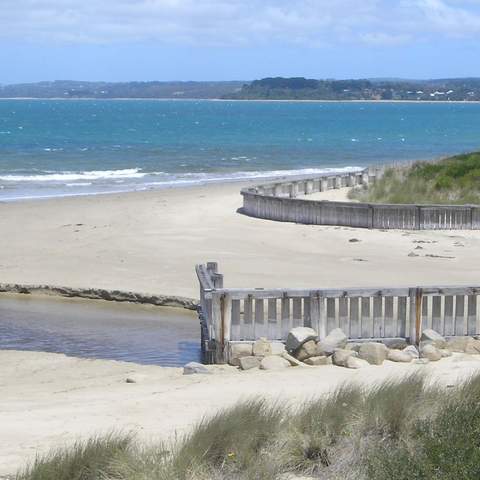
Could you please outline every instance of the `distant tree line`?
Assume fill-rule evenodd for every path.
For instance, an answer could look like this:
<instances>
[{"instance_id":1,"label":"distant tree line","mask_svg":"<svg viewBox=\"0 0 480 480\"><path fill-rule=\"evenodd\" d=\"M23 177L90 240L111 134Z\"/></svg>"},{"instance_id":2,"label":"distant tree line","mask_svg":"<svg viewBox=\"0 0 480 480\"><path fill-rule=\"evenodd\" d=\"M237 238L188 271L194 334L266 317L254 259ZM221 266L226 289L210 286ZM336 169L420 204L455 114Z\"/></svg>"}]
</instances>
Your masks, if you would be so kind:
<instances>
[{"instance_id":1,"label":"distant tree line","mask_svg":"<svg viewBox=\"0 0 480 480\"><path fill-rule=\"evenodd\" d=\"M308 79L301 77L289 78L277 77L263 79L244 84L241 90L224 96L224 98L239 99L289 99L312 100L381 100L456 101L469 101L480 100L480 79L410 80L371 80L367 79L343 80L322 80Z\"/></svg>"},{"instance_id":2,"label":"distant tree line","mask_svg":"<svg viewBox=\"0 0 480 480\"><path fill-rule=\"evenodd\" d=\"M299 77L288 78L280 77L270 77L250 82L231 81L219 82L98 82L64 81L43 82L0 86L0 98L106 98L169 98L215 99L292 100L401 100L424 101L480 101L480 78L421 80L372 79L333 80L327 79L322 80Z\"/></svg>"}]
</instances>

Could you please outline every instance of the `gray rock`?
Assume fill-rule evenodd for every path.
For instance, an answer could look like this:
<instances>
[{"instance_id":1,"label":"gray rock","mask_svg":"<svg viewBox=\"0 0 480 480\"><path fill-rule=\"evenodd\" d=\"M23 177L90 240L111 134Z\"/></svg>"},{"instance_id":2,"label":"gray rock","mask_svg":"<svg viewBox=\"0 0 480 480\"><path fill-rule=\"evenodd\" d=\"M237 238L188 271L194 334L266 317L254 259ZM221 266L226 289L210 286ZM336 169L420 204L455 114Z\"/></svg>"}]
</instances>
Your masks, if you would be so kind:
<instances>
[{"instance_id":1,"label":"gray rock","mask_svg":"<svg viewBox=\"0 0 480 480\"><path fill-rule=\"evenodd\" d=\"M433 346L437 348L442 348L442 349L446 347L446 342L445 338L434 330L432 329L426 329L422 331L422 334L420 340L423 341L427 341L432 342Z\"/></svg>"},{"instance_id":2,"label":"gray rock","mask_svg":"<svg viewBox=\"0 0 480 480\"><path fill-rule=\"evenodd\" d=\"M344 348L347 350L352 350L358 353L359 350L362 344L357 342L349 342Z\"/></svg>"},{"instance_id":3,"label":"gray rock","mask_svg":"<svg viewBox=\"0 0 480 480\"><path fill-rule=\"evenodd\" d=\"M410 345L405 348L402 351L409 354L414 359L418 359L420 356L418 349L413 345Z\"/></svg>"},{"instance_id":4,"label":"gray rock","mask_svg":"<svg viewBox=\"0 0 480 480\"><path fill-rule=\"evenodd\" d=\"M252 350L254 356L262 356L260 357L268 356L272 354L272 348L270 342L265 338L259 338L261 339L255 341L253 345Z\"/></svg>"},{"instance_id":5,"label":"gray rock","mask_svg":"<svg viewBox=\"0 0 480 480\"><path fill-rule=\"evenodd\" d=\"M306 366L306 364L300 361L285 351L281 356L281 358L283 358L289 362L291 366Z\"/></svg>"},{"instance_id":6,"label":"gray rock","mask_svg":"<svg viewBox=\"0 0 480 480\"><path fill-rule=\"evenodd\" d=\"M471 339L471 337L465 336L459 336L457 337L453 337L448 339L446 343L446 347L445 348L452 352L460 353L464 353L467 349L468 343Z\"/></svg>"},{"instance_id":7,"label":"gray rock","mask_svg":"<svg viewBox=\"0 0 480 480\"><path fill-rule=\"evenodd\" d=\"M315 366L328 365L332 363L331 358L332 357L322 356L314 356L307 358L304 363L308 365Z\"/></svg>"},{"instance_id":8,"label":"gray rock","mask_svg":"<svg viewBox=\"0 0 480 480\"><path fill-rule=\"evenodd\" d=\"M184 375L195 374L211 374L211 373L207 368L205 365L195 362L188 362L183 368L183 373Z\"/></svg>"},{"instance_id":9,"label":"gray rock","mask_svg":"<svg viewBox=\"0 0 480 480\"><path fill-rule=\"evenodd\" d=\"M235 366L239 366L239 358L247 356L253 356L253 347L251 343L231 343L229 347L230 350L229 355L229 361L230 365Z\"/></svg>"},{"instance_id":10,"label":"gray rock","mask_svg":"<svg viewBox=\"0 0 480 480\"><path fill-rule=\"evenodd\" d=\"M260 364L260 369L267 370L279 370L284 369L290 367L290 363L284 358L274 355L270 355L272 356L267 356L263 358Z\"/></svg>"},{"instance_id":11,"label":"gray rock","mask_svg":"<svg viewBox=\"0 0 480 480\"><path fill-rule=\"evenodd\" d=\"M346 347L348 338L345 334L340 328L336 328L329 333L324 339L318 342L317 353L319 355L332 355L336 349L342 349Z\"/></svg>"},{"instance_id":12,"label":"gray rock","mask_svg":"<svg viewBox=\"0 0 480 480\"><path fill-rule=\"evenodd\" d=\"M423 344L420 348L420 352L421 358L426 358L430 361L436 361L441 360L442 356L438 348L437 348L432 344Z\"/></svg>"},{"instance_id":13,"label":"gray rock","mask_svg":"<svg viewBox=\"0 0 480 480\"><path fill-rule=\"evenodd\" d=\"M349 356L346 361L346 365L344 365L348 368L354 369L358 369L364 367L369 366L369 364L367 361L354 356Z\"/></svg>"},{"instance_id":14,"label":"gray rock","mask_svg":"<svg viewBox=\"0 0 480 480\"><path fill-rule=\"evenodd\" d=\"M401 350L405 349L408 345L406 340L404 339L399 338L397 339L386 339L382 342L386 345L387 348L392 349Z\"/></svg>"},{"instance_id":15,"label":"gray rock","mask_svg":"<svg viewBox=\"0 0 480 480\"><path fill-rule=\"evenodd\" d=\"M248 356L244 357L240 357L239 359L239 363L240 369L244 370L248 370L252 369L257 368L260 366L261 360L258 356Z\"/></svg>"},{"instance_id":16,"label":"gray rock","mask_svg":"<svg viewBox=\"0 0 480 480\"><path fill-rule=\"evenodd\" d=\"M314 340L310 340L306 342L296 351L294 355L298 360L302 361L306 360L306 359L317 355L317 344Z\"/></svg>"},{"instance_id":17,"label":"gray rock","mask_svg":"<svg viewBox=\"0 0 480 480\"><path fill-rule=\"evenodd\" d=\"M293 352L297 350L306 342L310 340L317 340L318 336L316 332L312 328L306 327L294 327L288 334L286 344L286 348L288 352Z\"/></svg>"},{"instance_id":18,"label":"gray rock","mask_svg":"<svg viewBox=\"0 0 480 480\"><path fill-rule=\"evenodd\" d=\"M135 379L131 377L127 377L125 381L130 384L137 383L136 379Z\"/></svg>"},{"instance_id":19,"label":"gray rock","mask_svg":"<svg viewBox=\"0 0 480 480\"><path fill-rule=\"evenodd\" d=\"M279 342L271 342L271 354L274 355L278 355L282 356L286 351L285 346L283 343Z\"/></svg>"},{"instance_id":20,"label":"gray rock","mask_svg":"<svg viewBox=\"0 0 480 480\"><path fill-rule=\"evenodd\" d=\"M467 343L467 345L465 351L466 354L480 354L480 340L478 340L471 338Z\"/></svg>"},{"instance_id":21,"label":"gray rock","mask_svg":"<svg viewBox=\"0 0 480 480\"><path fill-rule=\"evenodd\" d=\"M351 350L339 349L337 349L333 354L332 360L334 365L345 367L347 366L347 359L351 356L357 357L358 355L355 351Z\"/></svg>"},{"instance_id":22,"label":"gray rock","mask_svg":"<svg viewBox=\"0 0 480 480\"><path fill-rule=\"evenodd\" d=\"M359 350L358 354L359 358L366 360L369 363L375 365L381 365L387 357L388 351L387 347L383 344L374 342L367 342L362 344Z\"/></svg>"},{"instance_id":23,"label":"gray rock","mask_svg":"<svg viewBox=\"0 0 480 480\"><path fill-rule=\"evenodd\" d=\"M408 353L407 352L395 349L391 349L393 350L389 350L387 355L387 359L394 362L409 363L412 361L413 357Z\"/></svg>"}]
</instances>

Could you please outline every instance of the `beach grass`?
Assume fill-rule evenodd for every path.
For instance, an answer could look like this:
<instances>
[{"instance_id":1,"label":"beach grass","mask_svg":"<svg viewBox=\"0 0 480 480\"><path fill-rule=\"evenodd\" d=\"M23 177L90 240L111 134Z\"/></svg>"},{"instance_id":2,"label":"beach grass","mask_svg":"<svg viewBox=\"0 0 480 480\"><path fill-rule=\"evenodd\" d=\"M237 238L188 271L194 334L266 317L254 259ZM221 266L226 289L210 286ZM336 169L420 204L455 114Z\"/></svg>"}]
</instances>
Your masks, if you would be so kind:
<instances>
[{"instance_id":1,"label":"beach grass","mask_svg":"<svg viewBox=\"0 0 480 480\"><path fill-rule=\"evenodd\" d=\"M37 460L16 476L17 480L281 480L291 475L305 475L324 480L379 480L424 479L463 480L480 478L480 374L453 388L438 387L425 376L414 374L398 380L390 380L371 387L350 383L343 384L327 396L295 404L273 404L261 399L244 401L203 420L188 434L171 442L148 447L142 446L130 435L113 434L76 444L65 450L58 450Z\"/></svg>"},{"instance_id":2,"label":"beach grass","mask_svg":"<svg viewBox=\"0 0 480 480\"><path fill-rule=\"evenodd\" d=\"M349 194L350 198L365 202L379 203L418 204L480 204L480 151L446 158L436 162L417 162L410 166L402 166L386 168L382 177L378 179L375 183L367 188L355 188Z\"/></svg>"}]
</instances>

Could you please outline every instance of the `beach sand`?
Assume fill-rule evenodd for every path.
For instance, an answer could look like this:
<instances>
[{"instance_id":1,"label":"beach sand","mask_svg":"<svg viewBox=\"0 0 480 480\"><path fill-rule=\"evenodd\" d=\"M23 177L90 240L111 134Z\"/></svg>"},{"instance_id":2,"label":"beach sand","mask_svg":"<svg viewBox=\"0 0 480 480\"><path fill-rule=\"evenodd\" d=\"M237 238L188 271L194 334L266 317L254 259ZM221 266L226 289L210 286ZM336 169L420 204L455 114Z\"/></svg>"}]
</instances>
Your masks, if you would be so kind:
<instances>
[{"instance_id":1,"label":"beach sand","mask_svg":"<svg viewBox=\"0 0 480 480\"><path fill-rule=\"evenodd\" d=\"M114 289L198 298L194 264L218 260L227 287L303 287L408 286L435 284L478 284L480 231L375 231L338 227L309 226L260 220L235 213L241 205L240 183L111 195L0 203L0 273L2 282ZM316 369L291 369L284 372L239 372L229 367L214 367L218 374L209 376L181 376L181 370L98 360L83 360L55 354L3 351L0 355L0 473L11 473L26 460L51 448L112 429L135 430L143 441L169 437L175 431L183 432L201 417L242 398L264 395L290 402L320 394L346 379L382 379L394 372L403 373L419 367L391 364L354 371L335 367L320 367ZM449 382L469 373L480 364L446 359L422 368L435 371L436 378ZM346 190L325 193L321 198L338 200L346 196ZM137 377L138 383L125 384L127 375Z\"/></svg>"},{"instance_id":2,"label":"beach sand","mask_svg":"<svg viewBox=\"0 0 480 480\"><path fill-rule=\"evenodd\" d=\"M80 359L57 354L32 352L0 351L0 384L3 392L0 398L0 476L12 473L39 454L45 453L52 448L70 445L76 440L114 430L136 433L140 441L147 442L170 439L185 432L205 415L210 415L243 399L263 397L293 406L304 400L324 394L346 380L370 383L419 371L432 375L432 381L444 385L454 385L471 374L480 371L480 356L466 358L462 353L429 365L397 364L387 361L381 366L370 366L355 370L332 366L306 368L296 367L281 371L240 371L230 366L212 366L213 375L182 375L182 369L140 365L113 361ZM127 376L138 383L126 383Z\"/></svg>"},{"instance_id":3,"label":"beach sand","mask_svg":"<svg viewBox=\"0 0 480 480\"><path fill-rule=\"evenodd\" d=\"M407 286L434 284L477 284L480 265L480 231L383 231L338 227L301 225L250 218L235 212L242 204L239 183L97 196L61 198L0 204L0 279L4 282L115 289L198 298L198 286L194 270L194 264L209 261L218 261L227 287L304 287ZM346 189L325 192L321 198L338 200L346 196Z\"/></svg>"}]
</instances>

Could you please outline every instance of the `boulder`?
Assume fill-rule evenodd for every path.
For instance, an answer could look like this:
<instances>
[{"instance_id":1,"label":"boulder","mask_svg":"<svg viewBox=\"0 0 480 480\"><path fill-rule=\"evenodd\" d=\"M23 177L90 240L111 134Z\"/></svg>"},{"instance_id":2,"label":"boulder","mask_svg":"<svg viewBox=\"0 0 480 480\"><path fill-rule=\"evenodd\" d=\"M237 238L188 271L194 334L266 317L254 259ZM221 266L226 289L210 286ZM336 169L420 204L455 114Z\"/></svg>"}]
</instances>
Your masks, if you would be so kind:
<instances>
[{"instance_id":1,"label":"boulder","mask_svg":"<svg viewBox=\"0 0 480 480\"><path fill-rule=\"evenodd\" d=\"M235 366L239 366L239 358L247 356L253 356L253 348L251 343L231 343L229 347L230 350L229 355L229 361L230 365Z\"/></svg>"},{"instance_id":2,"label":"boulder","mask_svg":"<svg viewBox=\"0 0 480 480\"><path fill-rule=\"evenodd\" d=\"M394 349L390 350L389 350L387 355L387 359L394 362L406 363L410 363L412 361L413 357L407 352L401 350Z\"/></svg>"},{"instance_id":3,"label":"boulder","mask_svg":"<svg viewBox=\"0 0 480 480\"><path fill-rule=\"evenodd\" d=\"M432 343L434 347L439 348L445 348L446 346L446 342L445 338L434 330L432 329L426 329L422 331L422 334L420 340L423 341Z\"/></svg>"},{"instance_id":4,"label":"boulder","mask_svg":"<svg viewBox=\"0 0 480 480\"><path fill-rule=\"evenodd\" d=\"M274 355L278 355L282 356L286 351L285 346L283 343L279 342L271 342L271 354Z\"/></svg>"},{"instance_id":5,"label":"boulder","mask_svg":"<svg viewBox=\"0 0 480 480\"><path fill-rule=\"evenodd\" d=\"M470 338L468 342L467 343L465 351L466 354L480 354L480 340L475 340L477 339Z\"/></svg>"},{"instance_id":6,"label":"boulder","mask_svg":"<svg viewBox=\"0 0 480 480\"><path fill-rule=\"evenodd\" d=\"M210 374L212 373L208 370L206 366L200 363L194 362L188 362L183 368L183 373L184 375L197 374Z\"/></svg>"},{"instance_id":7,"label":"boulder","mask_svg":"<svg viewBox=\"0 0 480 480\"><path fill-rule=\"evenodd\" d=\"M284 369L290 367L290 363L286 359L276 355L270 355L272 356L267 356L262 359L260 365L260 369L267 370L279 370Z\"/></svg>"},{"instance_id":8,"label":"boulder","mask_svg":"<svg viewBox=\"0 0 480 480\"><path fill-rule=\"evenodd\" d=\"M285 351L281 356L283 358L289 362L291 366L306 366L306 364L297 359Z\"/></svg>"},{"instance_id":9,"label":"boulder","mask_svg":"<svg viewBox=\"0 0 480 480\"><path fill-rule=\"evenodd\" d=\"M256 340L253 345L252 350L254 356L262 356L260 357L268 356L272 354L272 348L270 342L265 338L261 338L257 340Z\"/></svg>"},{"instance_id":10,"label":"boulder","mask_svg":"<svg viewBox=\"0 0 480 480\"><path fill-rule=\"evenodd\" d=\"M345 334L340 328L336 328L329 333L324 339L318 342L317 353L319 355L332 355L336 349L343 349L346 347L348 338Z\"/></svg>"},{"instance_id":11,"label":"boulder","mask_svg":"<svg viewBox=\"0 0 480 480\"><path fill-rule=\"evenodd\" d=\"M375 365L382 365L388 354L388 349L385 345L381 343L371 342L367 342L362 344L359 350L358 354L359 358L366 360L369 363Z\"/></svg>"},{"instance_id":12,"label":"boulder","mask_svg":"<svg viewBox=\"0 0 480 480\"><path fill-rule=\"evenodd\" d=\"M367 366L369 366L369 363L365 360L359 358L355 356L349 356L346 361L346 365L344 365L348 368L354 369L358 369Z\"/></svg>"},{"instance_id":13,"label":"boulder","mask_svg":"<svg viewBox=\"0 0 480 480\"><path fill-rule=\"evenodd\" d=\"M444 348L448 349L449 351L459 353L463 353L466 351L468 343L472 338L467 336L460 336L456 337L453 337L448 339Z\"/></svg>"},{"instance_id":14,"label":"boulder","mask_svg":"<svg viewBox=\"0 0 480 480\"><path fill-rule=\"evenodd\" d=\"M392 339L386 339L382 342L386 345L386 347L390 349L401 350L405 349L408 345L406 340L401 338L396 339L396 338Z\"/></svg>"},{"instance_id":15,"label":"boulder","mask_svg":"<svg viewBox=\"0 0 480 480\"><path fill-rule=\"evenodd\" d=\"M257 356L248 356L244 357L240 357L239 360L239 365L241 370L249 370L254 368L258 368L260 365L261 360L262 359Z\"/></svg>"},{"instance_id":16,"label":"boulder","mask_svg":"<svg viewBox=\"0 0 480 480\"><path fill-rule=\"evenodd\" d=\"M306 342L296 351L294 355L298 360L303 361L308 358L315 356L317 356L317 344L314 340L310 340Z\"/></svg>"},{"instance_id":17,"label":"boulder","mask_svg":"<svg viewBox=\"0 0 480 480\"><path fill-rule=\"evenodd\" d=\"M350 350L352 350L358 353L359 350L362 344L361 343L353 342L349 342L345 347L345 349Z\"/></svg>"},{"instance_id":18,"label":"boulder","mask_svg":"<svg viewBox=\"0 0 480 480\"><path fill-rule=\"evenodd\" d=\"M357 357L358 355L355 351L351 350L339 349L337 349L333 354L332 360L334 365L345 367L347 366L347 359L351 356Z\"/></svg>"},{"instance_id":19,"label":"boulder","mask_svg":"<svg viewBox=\"0 0 480 480\"><path fill-rule=\"evenodd\" d=\"M402 351L409 354L414 359L418 359L420 356L418 349L413 345L410 345L405 348Z\"/></svg>"},{"instance_id":20,"label":"boulder","mask_svg":"<svg viewBox=\"0 0 480 480\"><path fill-rule=\"evenodd\" d=\"M420 348L420 352L421 358L425 358L429 360L430 361L436 361L441 360L442 356L439 349L437 348L432 344L426 343L428 344L422 344Z\"/></svg>"},{"instance_id":21,"label":"boulder","mask_svg":"<svg viewBox=\"0 0 480 480\"><path fill-rule=\"evenodd\" d=\"M317 340L318 336L316 332L312 328L306 327L294 327L288 334L286 344L286 348L288 352L294 352L300 348L305 342L312 340Z\"/></svg>"},{"instance_id":22,"label":"boulder","mask_svg":"<svg viewBox=\"0 0 480 480\"><path fill-rule=\"evenodd\" d=\"M314 366L327 365L331 364L331 357L323 356L313 356L308 358L307 358L304 363L308 365Z\"/></svg>"}]
</instances>

